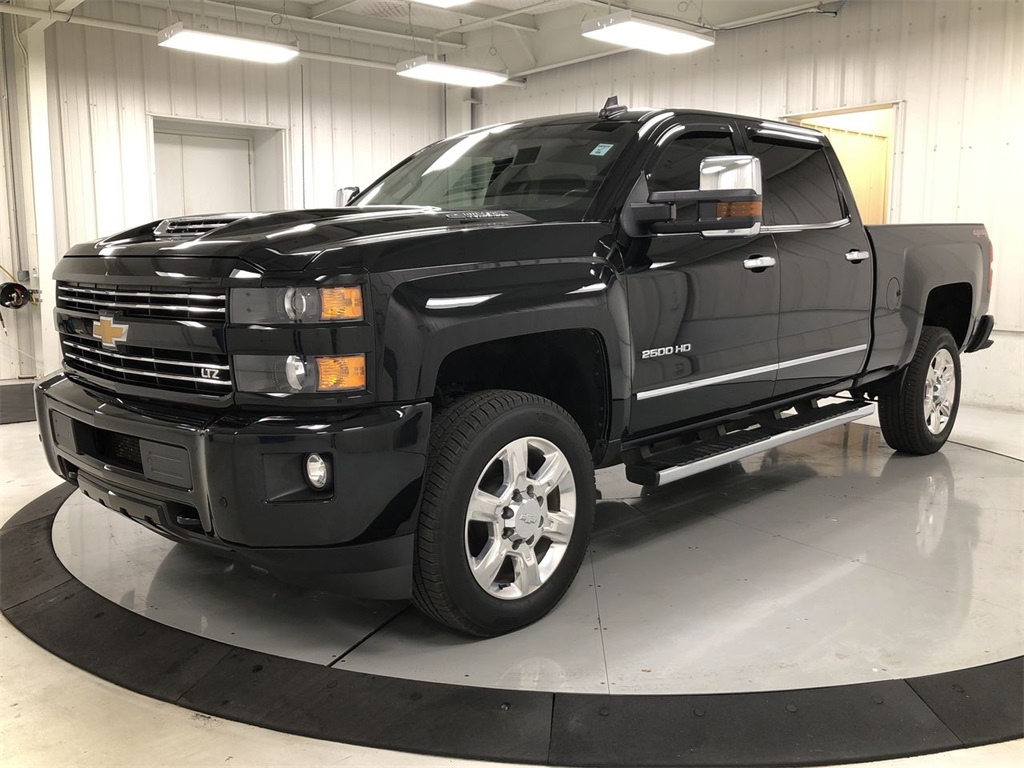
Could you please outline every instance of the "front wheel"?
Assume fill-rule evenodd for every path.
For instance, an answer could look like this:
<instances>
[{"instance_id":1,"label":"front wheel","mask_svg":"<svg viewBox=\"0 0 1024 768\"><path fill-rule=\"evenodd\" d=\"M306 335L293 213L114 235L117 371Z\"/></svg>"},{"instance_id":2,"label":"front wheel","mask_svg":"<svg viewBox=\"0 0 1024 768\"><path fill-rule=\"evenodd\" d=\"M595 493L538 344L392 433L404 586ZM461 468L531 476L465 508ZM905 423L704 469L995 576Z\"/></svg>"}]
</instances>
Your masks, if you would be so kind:
<instances>
[{"instance_id":1,"label":"front wheel","mask_svg":"<svg viewBox=\"0 0 1024 768\"><path fill-rule=\"evenodd\" d=\"M914 356L901 377L890 383L881 393L879 399L879 417L883 436L890 447L901 452L923 455L938 452L951 433L958 409L961 386L961 370L958 350L952 335L944 328L925 325Z\"/></svg>"},{"instance_id":2,"label":"front wheel","mask_svg":"<svg viewBox=\"0 0 1024 768\"><path fill-rule=\"evenodd\" d=\"M583 561L592 525L596 493L590 450L578 426L564 410L547 399L526 393L497 390L470 395L440 413L432 430L414 564L413 601L427 615L460 631L479 636L494 636L518 629L546 615L564 595Z\"/></svg>"}]
</instances>

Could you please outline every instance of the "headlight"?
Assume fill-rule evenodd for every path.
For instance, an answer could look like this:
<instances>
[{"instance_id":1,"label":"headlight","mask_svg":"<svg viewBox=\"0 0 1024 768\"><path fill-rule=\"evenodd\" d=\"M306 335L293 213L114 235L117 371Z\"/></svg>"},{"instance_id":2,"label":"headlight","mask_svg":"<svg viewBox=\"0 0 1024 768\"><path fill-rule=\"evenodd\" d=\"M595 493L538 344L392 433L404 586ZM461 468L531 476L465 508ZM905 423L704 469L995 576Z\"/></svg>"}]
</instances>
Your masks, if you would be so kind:
<instances>
[{"instance_id":1,"label":"headlight","mask_svg":"<svg viewBox=\"0 0 1024 768\"><path fill-rule=\"evenodd\" d=\"M257 289L233 289L230 293L230 321L234 323L264 323L269 324L292 323L315 323L341 321L358 321L364 318L362 290L360 286L320 287L296 287Z\"/></svg>"},{"instance_id":2,"label":"headlight","mask_svg":"<svg viewBox=\"0 0 1024 768\"><path fill-rule=\"evenodd\" d=\"M365 353L344 356L319 356L308 358L297 355L282 357L255 355L236 355L233 360L235 378L239 390L245 392L298 394L296 393L339 392L366 389L366 368Z\"/></svg>"}]
</instances>

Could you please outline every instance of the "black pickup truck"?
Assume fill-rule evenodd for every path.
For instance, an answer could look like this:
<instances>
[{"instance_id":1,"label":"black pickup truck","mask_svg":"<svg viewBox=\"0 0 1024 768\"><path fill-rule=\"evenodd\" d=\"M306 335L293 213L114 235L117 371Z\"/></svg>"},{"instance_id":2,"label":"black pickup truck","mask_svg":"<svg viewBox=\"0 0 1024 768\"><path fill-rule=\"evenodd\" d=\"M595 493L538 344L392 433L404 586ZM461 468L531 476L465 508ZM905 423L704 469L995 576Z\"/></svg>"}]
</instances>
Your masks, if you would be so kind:
<instances>
[{"instance_id":1,"label":"black pickup truck","mask_svg":"<svg viewBox=\"0 0 1024 768\"><path fill-rule=\"evenodd\" d=\"M895 450L923 455L939 449L952 431L960 392L959 355L989 346L992 248L983 225L863 226L833 149L821 133L788 124L707 112L606 110L494 126L443 140L411 156L341 208L159 220L71 250L57 265L56 315L64 369L37 384L37 414L51 468L92 498L175 541L198 545L279 574L366 597L410 598L429 616L465 632L488 637L522 627L550 611L570 585L585 554L595 512L595 468L624 463L631 481L655 487L870 414L878 403L883 436Z\"/></svg>"}]
</instances>

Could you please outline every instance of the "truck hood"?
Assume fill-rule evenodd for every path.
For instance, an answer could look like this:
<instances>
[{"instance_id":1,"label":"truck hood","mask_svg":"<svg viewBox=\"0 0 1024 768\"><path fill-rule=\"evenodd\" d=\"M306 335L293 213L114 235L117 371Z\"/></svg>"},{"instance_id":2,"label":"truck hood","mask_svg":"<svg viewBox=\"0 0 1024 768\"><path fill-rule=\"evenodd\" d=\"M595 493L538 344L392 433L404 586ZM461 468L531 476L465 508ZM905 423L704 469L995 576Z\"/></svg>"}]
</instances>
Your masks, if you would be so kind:
<instances>
[{"instance_id":1,"label":"truck hood","mask_svg":"<svg viewBox=\"0 0 1024 768\"><path fill-rule=\"evenodd\" d=\"M313 209L283 212L184 217L153 222L89 243L74 246L66 256L147 257L230 258L247 262L262 272L294 272L303 270L321 256L329 253L332 267L345 266L355 269L370 269L390 244L413 240L449 238L468 232L535 225L535 219L512 211L445 211L434 208L396 207Z\"/></svg>"}]
</instances>

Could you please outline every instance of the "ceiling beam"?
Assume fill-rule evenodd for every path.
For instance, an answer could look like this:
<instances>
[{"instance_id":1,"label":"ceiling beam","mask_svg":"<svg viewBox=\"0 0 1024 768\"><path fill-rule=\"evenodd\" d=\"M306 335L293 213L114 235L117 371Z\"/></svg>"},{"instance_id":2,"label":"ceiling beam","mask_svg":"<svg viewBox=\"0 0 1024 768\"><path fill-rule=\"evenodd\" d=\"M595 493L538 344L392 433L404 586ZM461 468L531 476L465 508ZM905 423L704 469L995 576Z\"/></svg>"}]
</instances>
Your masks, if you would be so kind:
<instances>
[{"instance_id":1,"label":"ceiling beam","mask_svg":"<svg viewBox=\"0 0 1024 768\"><path fill-rule=\"evenodd\" d=\"M502 11L494 15L454 27L438 31L435 37L440 37L470 31L495 24L507 27L510 23L504 20L521 14L533 12L562 1L563 0L544 0L538 3L511 11ZM522 31L538 31L533 27L521 27L517 25L513 27ZM466 15L478 15L474 13Z\"/></svg>"},{"instance_id":2,"label":"ceiling beam","mask_svg":"<svg viewBox=\"0 0 1024 768\"><path fill-rule=\"evenodd\" d=\"M292 14L267 10L220 0L188 0L193 6L222 9L232 14L246 12L257 14L271 19L275 17L317 25L322 25L348 31L355 31L407 41L413 40L418 43L429 44L433 42L432 38L428 37L429 31L413 30L411 35L407 25L383 20L373 20L385 26L366 26L348 21L361 21L368 18L346 13L344 21L331 21ZM458 44L461 49L464 45Z\"/></svg>"},{"instance_id":3,"label":"ceiling beam","mask_svg":"<svg viewBox=\"0 0 1024 768\"><path fill-rule=\"evenodd\" d=\"M0 14L13 15L43 21L66 23L91 27L146 35L150 35L155 38L161 30L153 28L137 25L77 15L27 7L4 4L0 4Z\"/></svg>"},{"instance_id":4,"label":"ceiling beam","mask_svg":"<svg viewBox=\"0 0 1024 768\"><path fill-rule=\"evenodd\" d=\"M284 29L291 29L292 23L301 31L339 37L351 41L351 37L341 33L356 33L387 38L395 41L392 47L408 50L412 50L411 41L421 45L429 46L435 43L434 39L422 33L411 36L408 31L394 31L306 17L272 11L244 5L236 5L214 0L174 0L174 11L199 14L205 6L206 14L224 20L232 20L236 18L249 23L261 23L265 25L265 21L251 22L255 18L270 20L275 17L290 22ZM168 8L166 0L133 0L138 4L164 9ZM444 48L465 49L466 45L454 42L440 41L436 43Z\"/></svg>"},{"instance_id":5,"label":"ceiling beam","mask_svg":"<svg viewBox=\"0 0 1024 768\"><path fill-rule=\"evenodd\" d=\"M84 0L63 0L49 9L56 13L68 14L74 12L74 10L84 2ZM52 17L36 20L25 32L39 31L43 30L59 20L51 16Z\"/></svg>"},{"instance_id":6,"label":"ceiling beam","mask_svg":"<svg viewBox=\"0 0 1024 768\"><path fill-rule=\"evenodd\" d=\"M317 19L335 12L355 3L359 0L325 0L312 7L310 14L310 18Z\"/></svg>"},{"instance_id":7,"label":"ceiling beam","mask_svg":"<svg viewBox=\"0 0 1024 768\"><path fill-rule=\"evenodd\" d=\"M64 23L114 31L143 35L156 39L161 30L156 28L84 16L19 6L0 4L0 15L13 15L41 21L50 21L54 23ZM304 50L299 50L299 57L315 60L384 70L394 72L396 63L350 57ZM511 85L520 87L524 85L520 82L509 81Z\"/></svg>"},{"instance_id":8,"label":"ceiling beam","mask_svg":"<svg viewBox=\"0 0 1024 768\"><path fill-rule=\"evenodd\" d=\"M492 23L500 26L525 32L537 32L536 27L531 22L511 20L513 16L524 15L524 9L510 11L474 2L470 5L448 8L421 6L425 9L436 10L473 18L474 24L481 25ZM312 7L309 18L319 19L342 10L354 4L360 0L325 0Z\"/></svg>"},{"instance_id":9,"label":"ceiling beam","mask_svg":"<svg viewBox=\"0 0 1024 768\"><path fill-rule=\"evenodd\" d=\"M444 9L451 13L473 18L478 20L471 23L485 26L491 24L517 30L521 32L534 32L538 31L534 23L513 21L513 17L527 14L529 7L510 11L474 2L469 5Z\"/></svg>"}]
</instances>

